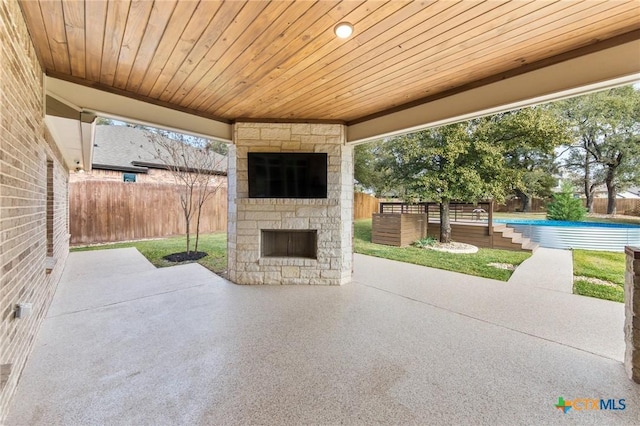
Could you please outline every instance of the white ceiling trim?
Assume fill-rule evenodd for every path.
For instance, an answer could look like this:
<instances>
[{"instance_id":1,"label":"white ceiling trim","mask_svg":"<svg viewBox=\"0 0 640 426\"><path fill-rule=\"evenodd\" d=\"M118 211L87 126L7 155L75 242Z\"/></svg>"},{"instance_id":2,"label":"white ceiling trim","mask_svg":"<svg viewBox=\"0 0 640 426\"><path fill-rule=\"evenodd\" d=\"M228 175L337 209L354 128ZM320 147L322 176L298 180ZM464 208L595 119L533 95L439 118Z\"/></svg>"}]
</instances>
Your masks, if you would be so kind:
<instances>
[{"instance_id":1,"label":"white ceiling trim","mask_svg":"<svg viewBox=\"0 0 640 426\"><path fill-rule=\"evenodd\" d=\"M91 165L91 157L84 155L83 142L81 132L81 124L79 120L59 117L50 115L46 115L44 121L46 126L63 156L65 162L70 170L74 170L78 168L85 169Z\"/></svg>"},{"instance_id":2,"label":"white ceiling trim","mask_svg":"<svg viewBox=\"0 0 640 426\"><path fill-rule=\"evenodd\" d=\"M410 133L479 117L579 95L598 90L637 82L640 78L640 40L628 43L582 56L450 96L352 125L347 126L347 143L357 144Z\"/></svg>"},{"instance_id":3,"label":"white ceiling trim","mask_svg":"<svg viewBox=\"0 0 640 426\"><path fill-rule=\"evenodd\" d=\"M104 91L53 78L46 76L46 92L59 100L68 104L78 106L84 112L92 113L96 115L155 127L206 138L218 140L230 144L232 137L232 128L230 124L194 115Z\"/></svg>"}]
</instances>

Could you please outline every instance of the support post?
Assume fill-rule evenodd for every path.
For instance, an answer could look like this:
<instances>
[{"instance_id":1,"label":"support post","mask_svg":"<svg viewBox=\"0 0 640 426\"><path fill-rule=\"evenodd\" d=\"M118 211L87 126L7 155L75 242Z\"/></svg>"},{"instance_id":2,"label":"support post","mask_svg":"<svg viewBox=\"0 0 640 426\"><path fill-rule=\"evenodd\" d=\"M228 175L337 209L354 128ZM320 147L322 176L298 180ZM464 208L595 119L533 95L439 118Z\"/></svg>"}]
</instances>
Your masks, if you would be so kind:
<instances>
[{"instance_id":1,"label":"support post","mask_svg":"<svg viewBox=\"0 0 640 426\"><path fill-rule=\"evenodd\" d=\"M493 215L494 201L492 200L487 204L489 204L488 209L488 227L489 235L492 236L493 234Z\"/></svg>"},{"instance_id":2,"label":"support post","mask_svg":"<svg viewBox=\"0 0 640 426\"><path fill-rule=\"evenodd\" d=\"M625 303L625 322L624 329L626 349L624 363L626 371L630 379L637 383L640 383L640 247L628 247L625 248L626 258L625 283L624 293Z\"/></svg>"}]
</instances>

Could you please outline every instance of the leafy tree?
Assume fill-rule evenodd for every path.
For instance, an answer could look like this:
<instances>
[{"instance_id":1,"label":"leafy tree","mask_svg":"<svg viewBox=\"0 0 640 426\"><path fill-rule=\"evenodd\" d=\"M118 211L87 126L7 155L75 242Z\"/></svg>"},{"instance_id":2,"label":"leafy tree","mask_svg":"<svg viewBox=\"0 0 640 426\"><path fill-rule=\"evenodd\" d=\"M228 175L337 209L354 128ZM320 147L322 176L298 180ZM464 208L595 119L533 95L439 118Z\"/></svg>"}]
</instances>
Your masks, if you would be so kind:
<instances>
[{"instance_id":1,"label":"leafy tree","mask_svg":"<svg viewBox=\"0 0 640 426\"><path fill-rule=\"evenodd\" d=\"M109 119L104 117L97 117L96 120L96 125L114 125L114 120Z\"/></svg>"},{"instance_id":2,"label":"leafy tree","mask_svg":"<svg viewBox=\"0 0 640 426\"><path fill-rule=\"evenodd\" d=\"M584 190L587 200L587 206L591 208L595 186L602 182L606 184L608 195L607 214L616 214L616 194L631 185L640 183L640 93L631 86L625 86L574 98L563 102L566 116L570 119L574 130L574 142L570 147L574 152L567 163L570 168L582 167Z\"/></svg>"},{"instance_id":3,"label":"leafy tree","mask_svg":"<svg viewBox=\"0 0 640 426\"><path fill-rule=\"evenodd\" d=\"M586 145L581 142L579 145L570 146L568 154L565 158L563 165L569 173L569 177L574 184L581 188L586 200L586 207L588 212L593 213L595 193L598 186L604 183L604 170L602 166L594 160L592 155L586 149Z\"/></svg>"},{"instance_id":4,"label":"leafy tree","mask_svg":"<svg viewBox=\"0 0 640 426\"><path fill-rule=\"evenodd\" d=\"M453 200L472 202L488 197L502 202L506 195L515 192L523 199L523 210L529 210L531 197L548 195L555 184L554 148L568 141L569 135L566 124L554 108L547 106L539 106L490 116L396 138L383 146L386 152L370 157L379 169L388 170L386 181L404 189L407 198L428 199L441 203L441 241L446 242L450 241L450 229L448 203Z\"/></svg>"},{"instance_id":5,"label":"leafy tree","mask_svg":"<svg viewBox=\"0 0 640 426\"><path fill-rule=\"evenodd\" d=\"M380 196L381 189L379 180L376 174L376 166L377 160L376 153L382 142L377 141L359 145L354 148L354 176L356 189L363 191L373 191L376 196Z\"/></svg>"},{"instance_id":6,"label":"leafy tree","mask_svg":"<svg viewBox=\"0 0 640 426\"><path fill-rule=\"evenodd\" d=\"M372 191L377 198L392 196L396 196L403 192L400 186L391 184L390 175L390 171L387 166L388 162L388 151L385 147L385 141L375 141L356 146L354 150L354 168L355 188L361 191Z\"/></svg>"},{"instance_id":7,"label":"leafy tree","mask_svg":"<svg viewBox=\"0 0 640 426\"><path fill-rule=\"evenodd\" d=\"M555 164L555 148L568 142L570 135L566 123L554 106L546 105L522 109L494 115L476 120L476 126L475 137L482 138L503 148L507 167L514 171L514 178L511 189L522 201L522 211L530 211L532 198L537 197L543 198L551 195L551 190L556 183L556 179L552 176L558 171Z\"/></svg>"},{"instance_id":8,"label":"leafy tree","mask_svg":"<svg viewBox=\"0 0 640 426\"><path fill-rule=\"evenodd\" d=\"M583 207L581 199L574 197L574 188L570 183L565 181L562 185L561 192L554 194L553 201L547 205L547 218L551 220L570 221L582 221L584 218L587 210Z\"/></svg>"},{"instance_id":9,"label":"leafy tree","mask_svg":"<svg viewBox=\"0 0 640 426\"><path fill-rule=\"evenodd\" d=\"M226 156L228 155L228 144L220 141L214 140L209 140L208 143L209 149L216 153Z\"/></svg>"},{"instance_id":10,"label":"leafy tree","mask_svg":"<svg viewBox=\"0 0 640 426\"><path fill-rule=\"evenodd\" d=\"M494 144L484 138L474 137L472 124L466 122L424 131L395 138L385 144L387 166L391 172L393 182L405 188L407 195L410 199L432 200L440 204L440 241L445 243L451 241L451 231L449 211L449 202L454 201L475 202L481 199L490 198L503 201L508 188L512 173L506 166L506 162L502 147Z\"/></svg>"}]
</instances>

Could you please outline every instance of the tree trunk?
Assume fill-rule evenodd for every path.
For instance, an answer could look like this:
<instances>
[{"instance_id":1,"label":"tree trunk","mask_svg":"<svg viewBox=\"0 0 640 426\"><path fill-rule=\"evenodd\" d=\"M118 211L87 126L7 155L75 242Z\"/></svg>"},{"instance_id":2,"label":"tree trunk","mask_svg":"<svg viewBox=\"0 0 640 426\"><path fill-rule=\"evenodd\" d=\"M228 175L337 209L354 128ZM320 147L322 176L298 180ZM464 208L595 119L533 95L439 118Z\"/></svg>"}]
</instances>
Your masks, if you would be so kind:
<instances>
[{"instance_id":1,"label":"tree trunk","mask_svg":"<svg viewBox=\"0 0 640 426\"><path fill-rule=\"evenodd\" d=\"M590 169L589 156L588 152L585 156L584 179L583 178L584 187L584 191L586 202L586 207L589 213L593 213L594 205L593 207L595 189L594 185L591 185L590 178Z\"/></svg>"},{"instance_id":2,"label":"tree trunk","mask_svg":"<svg viewBox=\"0 0 640 426\"><path fill-rule=\"evenodd\" d=\"M605 181L607 188L608 193L607 214L612 215L616 215L616 186L614 182L614 168L608 168L606 177Z\"/></svg>"},{"instance_id":3,"label":"tree trunk","mask_svg":"<svg viewBox=\"0 0 640 426\"><path fill-rule=\"evenodd\" d=\"M521 191L516 191L516 195L522 200L521 209L522 212L530 212L532 207L532 198L528 196L528 195Z\"/></svg>"},{"instance_id":4,"label":"tree trunk","mask_svg":"<svg viewBox=\"0 0 640 426\"><path fill-rule=\"evenodd\" d=\"M440 203L440 243L449 243L451 240L450 210L448 200L447 200Z\"/></svg>"},{"instance_id":5,"label":"tree trunk","mask_svg":"<svg viewBox=\"0 0 640 426\"><path fill-rule=\"evenodd\" d=\"M188 254L190 251L190 221L188 218L186 221L186 250Z\"/></svg>"},{"instance_id":6,"label":"tree trunk","mask_svg":"<svg viewBox=\"0 0 640 426\"><path fill-rule=\"evenodd\" d=\"M199 235L200 222L201 216L202 205L201 202L198 206L197 214L196 219L195 241L194 251L196 252L198 251Z\"/></svg>"},{"instance_id":7,"label":"tree trunk","mask_svg":"<svg viewBox=\"0 0 640 426\"><path fill-rule=\"evenodd\" d=\"M589 214L594 212L594 208L593 201L594 201L593 194L592 192L588 192L585 194L589 194L586 197L586 208Z\"/></svg>"}]
</instances>

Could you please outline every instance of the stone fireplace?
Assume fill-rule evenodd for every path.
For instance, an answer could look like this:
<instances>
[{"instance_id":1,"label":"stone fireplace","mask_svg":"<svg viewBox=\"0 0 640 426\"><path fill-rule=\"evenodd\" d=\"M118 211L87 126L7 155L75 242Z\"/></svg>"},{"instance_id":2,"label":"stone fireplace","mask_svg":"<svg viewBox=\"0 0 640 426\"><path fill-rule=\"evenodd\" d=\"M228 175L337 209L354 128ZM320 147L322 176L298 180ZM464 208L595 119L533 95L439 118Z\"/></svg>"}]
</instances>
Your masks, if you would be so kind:
<instances>
[{"instance_id":1,"label":"stone fireplace","mask_svg":"<svg viewBox=\"0 0 640 426\"><path fill-rule=\"evenodd\" d=\"M339 285L350 281L352 269L353 165L353 148L346 145L345 126L337 124L282 123L259 123L239 122L234 125L234 144L229 149L228 270L230 280L240 284L302 284ZM327 153L327 198L253 198L249 196L248 156L250 152Z\"/></svg>"}]
</instances>

